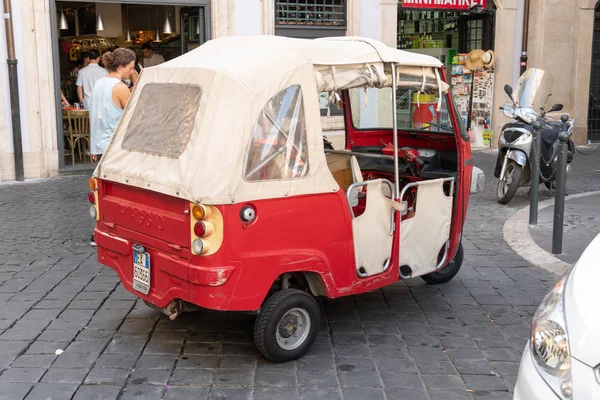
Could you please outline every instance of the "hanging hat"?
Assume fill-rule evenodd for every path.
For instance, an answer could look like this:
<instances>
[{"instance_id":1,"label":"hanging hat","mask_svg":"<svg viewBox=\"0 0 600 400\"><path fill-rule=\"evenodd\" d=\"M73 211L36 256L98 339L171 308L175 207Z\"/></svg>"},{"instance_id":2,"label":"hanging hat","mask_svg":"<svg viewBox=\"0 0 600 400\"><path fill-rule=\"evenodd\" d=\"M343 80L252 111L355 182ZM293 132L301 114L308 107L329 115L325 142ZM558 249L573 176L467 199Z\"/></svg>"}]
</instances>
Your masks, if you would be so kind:
<instances>
[{"instance_id":1,"label":"hanging hat","mask_svg":"<svg viewBox=\"0 0 600 400\"><path fill-rule=\"evenodd\" d=\"M469 70L475 70L480 69L484 66L483 59L484 51L479 49L475 49L477 50L472 50L468 55L466 59L466 65Z\"/></svg>"},{"instance_id":2,"label":"hanging hat","mask_svg":"<svg viewBox=\"0 0 600 400\"><path fill-rule=\"evenodd\" d=\"M482 58L483 62L483 66L488 69L494 68L493 67L495 63L495 52L492 50L488 50L483 54Z\"/></svg>"}]
</instances>

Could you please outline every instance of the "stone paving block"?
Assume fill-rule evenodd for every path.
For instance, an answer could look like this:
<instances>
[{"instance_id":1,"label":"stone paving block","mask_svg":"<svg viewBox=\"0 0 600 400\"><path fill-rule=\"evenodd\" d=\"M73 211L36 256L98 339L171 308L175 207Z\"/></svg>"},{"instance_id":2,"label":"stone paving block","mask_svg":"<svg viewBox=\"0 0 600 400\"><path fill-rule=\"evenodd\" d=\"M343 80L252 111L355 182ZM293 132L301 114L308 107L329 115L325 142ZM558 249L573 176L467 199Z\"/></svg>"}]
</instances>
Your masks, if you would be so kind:
<instances>
[{"instance_id":1,"label":"stone paving block","mask_svg":"<svg viewBox=\"0 0 600 400\"><path fill-rule=\"evenodd\" d=\"M335 370L336 368L335 362L333 357L302 357L296 361L297 371L326 371Z\"/></svg>"},{"instance_id":2,"label":"stone paving block","mask_svg":"<svg viewBox=\"0 0 600 400\"><path fill-rule=\"evenodd\" d=\"M11 328L4 331L4 333L0 337L0 341L13 341L32 340L39 336L43 329L17 329Z\"/></svg>"},{"instance_id":3,"label":"stone paving block","mask_svg":"<svg viewBox=\"0 0 600 400\"><path fill-rule=\"evenodd\" d=\"M387 400L430 400L429 395L425 389L416 389L404 390L396 388L388 388L384 390Z\"/></svg>"},{"instance_id":4,"label":"stone paving block","mask_svg":"<svg viewBox=\"0 0 600 400\"><path fill-rule=\"evenodd\" d=\"M414 389L420 389L424 388L423 383L419 375L415 374L399 373L395 371L391 370L381 370L380 375L385 388L396 388L407 389L407 391Z\"/></svg>"},{"instance_id":5,"label":"stone paving block","mask_svg":"<svg viewBox=\"0 0 600 400\"><path fill-rule=\"evenodd\" d=\"M501 391L508 390L506 383L502 381L499 377L491 375L471 375L463 374L462 377L466 384L468 389L473 390L478 390Z\"/></svg>"},{"instance_id":6,"label":"stone paving block","mask_svg":"<svg viewBox=\"0 0 600 400\"><path fill-rule=\"evenodd\" d=\"M296 388L282 387L255 387L253 394L253 400L298 400L298 393Z\"/></svg>"},{"instance_id":7,"label":"stone paving block","mask_svg":"<svg viewBox=\"0 0 600 400\"><path fill-rule=\"evenodd\" d=\"M10 367L27 368L31 368L35 367L44 368L49 368L55 360L57 356L52 354L53 355L22 355L15 360Z\"/></svg>"},{"instance_id":8,"label":"stone paving block","mask_svg":"<svg viewBox=\"0 0 600 400\"><path fill-rule=\"evenodd\" d=\"M104 352L107 353L113 353L120 354L125 353L136 354L140 354L144 349L148 340L148 334L138 334L120 335L116 334L112 339Z\"/></svg>"},{"instance_id":9,"label":"stone paving block","mask_svg":"<svg viewBox=\"0 0 600 400\"><path fill-rule=\"evenodd\" d=\"M72 340L78 335L79 331L78 329L53 330L52 330L47 329L40 334L37 338L35 342L40 341L56 342L63 341L69 342Z\"/></svg>"},{"instance_id":10,"label":"stone paving block","mask_svg":"<svg viewBox=\"0 0 600 400\"><path fill-rule=\"evenodd\" d=\"M300 370L296 372L297 384L300 386L308 386L312 385L322 387L339 387L338 377L335 371L325 370L326 371L312 370ZM257 370L257 374L262 371Z\"/></svg>"},{"instance_id":11,"label":"stone paving block","mask_svg":"<svg viewBox=\"0 0 600 400\"><path fill-rule=\"evenodd\" d=\"M192 369L178 369L176 368L173 372L171 377L169 381L169 385L184 386L202 386L206 387L210 386L212 382L213 370L203 369L196 370Z\"/></svg>"},{"instance_id":12,"label":"stone paving block","mask_svg":"<svg viewBox=\"0 0 600 400\"><path fill-rule=\"evenodd\" d=\"M52 366L54 367L77 368L86 368L91 367L94 363L98 359L99 355L98 353L73 353L65 351L57 358Z\"/></svg>"},{"instance_id":13,"label":"stone paving block","mask_svg":"<svg viewBox=\"0 0 600 400\"><path fill-rule=\"evenodd\" d=\"M510 348L496 348L494 349L483 350L485 357L490 361L502 361L515 362L519 362L521 358L521 354L515 350Z\"/></svg>"},{"instance_id":14,"label":"stone paving block","mask_svg":"<svg viewBox=\"0 0 600 400\"><path fill-rule=\"evenodd\" d=\"M26 400L37 400L60 399L70 399L74 394L78 388L78 384L60 383L37 383L26 398Z\"/></svg>"},{"instance_id":15,"label":"stone paving block","mask_svg":"<svg viewBox=\"0 0 600 400\"><path fill-rule=\"evenodd\" d=\"M122 388L118 386L102 385L83 385L78 388L73 400L116 400L120 393Z\"/></svg>"},{"instance_id":16,"label":"stone paving block","mask_svg":"<svg viewBox=\"0 0 600 400\"><path fill-rule=\"evenodd\" d=\"M408 346L408 350L410 354L414 359L419 360L439 360L443 361L448 359L446 354L440 346L435 345L433 346Z\"/></svg>"},{"instance_id":17,"label":"stone paving block","mask_svg":"<svg viewBox=\"0 0 600 400\"><path fill-rule=\"evenodd\" d=\"M254 384L257 386L270 386L274 387L283 386L297 386L296 371L276 370L262 370L256 370L254 377Z\"/></svg>"},{"instance_id":18,"label":"stone paving block","mask_svg":"<svg viewBox=\"0 0 600 400\"><path fill-rule=\"evenodd\" d=\"M102 352L107 345L110 339L91 339L89 340L76 340L70 343L70 344L66 349L71 352L94 353L98 353Z\"/></svg>"},{"instance_id":19,"label":"stone paving block","mask_svg":"<svg viewBox=\"0 0 600 400\"><path fill-rule=\"evenodd\" d=\"M430 396L431 400L474 400L470 392L464 391L460 391L438 390L433 391L428 392Z\"/></svg>"},{"instance_id":20,"label":"stone paving block","mask_svg":"<svg viewBox=\"0 0 600 400\"><path fill-rule=\"evenodd\" d=\"M344 400L385 400L385 395L383 389L373 388L356 388L342 388L343 392Z\"/></svg>"},{"instance_id":21,"label":"stone paving block","mask_svg":"<svg viewBox=\"0 0 600 400\"><path fill-rule=\"evenodd\" d=\"M183 353L186 355L218 355L221 350L221 343L190 343L185 345ZM153 339L156 337L153 335Z\"/></svg>"},{"instance_id":22,"label":"stone paving block","mask_svg":"<svg viewBox=\"0 0 600 400\"><path fill-rule=\"evenodd\" d=\"M179 400L183 399L188 400L207 400L209 392L209 389L202 388L196 387L189 387L169 386L166 391L165 395L164 400Z\"/></svg>"},{"instance_id":23,"label":"stone paving block","mask_svg":"<svg viewBox=\"0 0 600 400\"><path fill-rule=\"evenodd\" d=\"M35 340L37 341L32 342L30 346L26 349L25 354L28 355L55 355L56 350L60 349L63 350L70 344L67 342L50 342Z\"/></svg>"},{"instance_id":24,"label":"stone paving block","mask_svg":"<svg viewBox=\"0 0 600 400\"><path fill-rule=\"evenodd\" d=\"M85 384L105 384L119 386L123 386L129 374L130 370L121 368L105 368L96 366L91 370L87 376L84 381Z\"/></svg>"},{"instance_id":25,"label":"stone paving block","mask_svg":"<svg viewBox=\"0 0 600 400\"><path fill-rule=\"evenodd\" d=\"M170 378L171 374L171 370L157 369L140 369L136 368L133 372L129 378L129 383L135 385L147 384L152 385L160 385L165 386Z\"/></svg>"},{"instance_id":26,"label":"stone paving block","mask_svg":"<svg viewBox=\"0 0 600 400\"><path fill-rule=\"evenodd\" d=\"M66 383L81 384L88 373L90 369L86 368L62 368L56 367L48 369L40 381L48 383Z\"/></svg>"},{"instance_id":27,"label":"stone paving block","mask_svg":"<svg viewBox=\"0 0 600 400\"><path fill-rule=\"evenodd\" d=\"M433 374L431 375L424 375L421 377L426 387L429 391L438 390L466 390L465 384L459 375L449 375Z\"/></svg>"},{"instance_id":28,"label":"stone paving block","mask_svg":"<svg viewBox=\"0 0 600 400\"><path fill-rule=\"evenodd\" d=\"M10 383L0 382L0 400L20 400L24 399L28 392L31 390L32 386L31 384L19 383Z\"/></svg>"},{"instance_id":29,"label":"stone paving block","mask_svg":"<svg viewBox=\"0 0 600 400\"><path fill-rule=\"evenodd\" d=\"M298 388L299 400L310 400L319 399L338 400L342 400L341 389L339 388L318 387L312 386L300 386Z\"/></svg>"},{"instance_id":30,"label":"stone paving block","mask_svg":"<svg viewBox=\"0 0 600 400\"><path fill-rule=\"evenodd\" d=\"M144 354L178 354L182 347L182 343L178 342L160 341L150 341L143 350Z\"/></svg>"},{"instance_id":31,"label":"stone paving block","mask_svg":"<svg viewBox=\"0 0 600 400\"><path fill-rule=\"evenodd\" d=\"M136 365L136 369L140 368L143 369L165 369L169 370L173 369L174 365L178 358L178 355L142 355L137 361Z\"/></svg>"},{"instance_id":32,"label":"stone paving block","mask_svg":"<svg viewBox=\"0 0 600 400\"><path fill-rule=\"evenodd\" d=\"M145 384L143 385L128 385L124 390L122 395L121 400L160 400L163 398L164 386L158 386Z\"/></svg>"},{"instance_id":33,"label":"stone paving block","mask_svg":"<svg viewBox=\"0 0 600 400\"><path fill-rule=\"evenodd\" d=\"M212 383L214 387L231 387L252 386L254 382L254 371L250 371L242 369L222 369L214 371Z\"/></svg>"},{"instance_id":34,"label":"stone paving block","mask_svg":"<svg viewBox=\"0 0 600 400\"><path fill-rule=\"evenodd\" d=\"M409 359L393 358L380 358L376 357L375 362L379 371L394 371L400 373L419 373L415 362Z\"/></svg>"},{"instance_id":35,"label":"stone paving block","mask_svg":"<svg viewBox=\"0 0 600 400\"><path fill-rule=\"evenodd\" d=\"M486 375L490 375L493 368L490 363L486 360L453 360L453 364L457 371L461 374Z\"/></svg>"},{"instance_id":36,"label":"stone paving block","mask_svg":"<svg viewBox=\"0 0 600 400\"><path fill-rule=\"evenodd\" d=\"M128 353L122 354L102 354L97 360L95 365L100 367L119 368L123 368L131 370L136 363L138 358Z\"/></svg>"},{"instance_id":37,"label":"stone paving block","mask_svg":"<svg viewBox=\"0 0 600 400\"><path fill-rule=\"evenodd\" d=\"M0 382L17 383L37 383L47 370L44 368L9 368L3 372L0 376Z\"/></svg>"},{"instance_id":38,"label":"stone paving block","mask_svg":"<svg viewBox=\"0 0 600 400\"><path fill-rule=\"evenodd\" d=\"M177 364L177 368L183 369L187 369L208 368L213 369L219 367L219 360L218 356L181 356ZM235 364L227 367L234 368L241 368L241 366L236 366ZM220 366L223 368L225 366Z\"/></svg>"},{"instance_id":39,"label":"stone paving block","mask_svg":"<svg viewBox=\"0 0 600 400\"><path fill-rule=\"evenodd\" d=\"M252 396L253 390L246 388L214 388L210 390L208 398L210 400L252 400Z\"/></svg>"}]
</instances>

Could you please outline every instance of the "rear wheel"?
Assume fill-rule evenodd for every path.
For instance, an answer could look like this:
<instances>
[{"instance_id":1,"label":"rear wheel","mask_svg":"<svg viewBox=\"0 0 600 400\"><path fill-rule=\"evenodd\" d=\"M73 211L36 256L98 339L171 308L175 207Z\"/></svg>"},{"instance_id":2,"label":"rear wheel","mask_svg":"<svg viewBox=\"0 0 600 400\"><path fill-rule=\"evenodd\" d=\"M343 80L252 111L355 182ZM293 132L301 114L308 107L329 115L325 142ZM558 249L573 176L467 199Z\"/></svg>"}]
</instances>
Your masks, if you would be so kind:
<instances>
[{"instance_id":1,"label":"rear wheel","mask_svg":"<svg viewBox=\"0 0 600 400\"><path fill-rule=\"evenodd\" d=\"M441 284L446 283L452 279L459 271L462 265L464 256L462 243L461 243L455 256L446 266L439 270L435 272L426 275L420 276L423 280L430 284Z\"/></svg>"},{"instance_id":2,"label":"rear wheel","mask_svg":"<svg viewBox=\"0 0 600 400\"><path fill-rule=\"evenodd\" d=\"M294 289L285 289L276 293L265 302L255 323L254 332L254 341L260 353L267 359L276 363L282 363L299 358L309 350L315 339L319 328L320 314L318 304L312 296L300 290Z\"/></svg>"},{"instance_id":3,"label":"rear wheel","mask_svg":"<svg viewBox=\"0 0 600 400\"><path fill-rule=\"evenodd\" d=\"M514 196L519 186L523 169L521 165L517 164L514 160L508 160L508 162L504 176L504 178L498 182L497 191L497 199L498 203L503 204L507 204Z\"/></svg>"}]
</instances>

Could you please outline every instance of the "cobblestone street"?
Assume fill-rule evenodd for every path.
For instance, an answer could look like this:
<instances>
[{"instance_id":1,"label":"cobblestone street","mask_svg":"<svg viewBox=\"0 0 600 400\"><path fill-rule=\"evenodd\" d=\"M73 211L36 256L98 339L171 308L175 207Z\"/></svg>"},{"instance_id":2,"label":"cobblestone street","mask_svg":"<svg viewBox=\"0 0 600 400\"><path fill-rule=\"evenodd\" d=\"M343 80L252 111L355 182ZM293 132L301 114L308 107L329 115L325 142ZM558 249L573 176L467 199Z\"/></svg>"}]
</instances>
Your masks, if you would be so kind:
<instances>
[{"instance_id":1,"label":"cobblestone street","mask_svg":"<svg viewBox=\"0 0 600 400\"><path fill-rule=\"evenodd\" d=\"M508 207L495 203L494 154L477 153L474 164L486 171L486 193L472 196L464 239L465 261L457 278L447 284L435 287L416 279L363 295L333 300L320 300L323 321L319 337L309 354L297 361L277 366L259 358L252 342L253 314L203 311L185 314L172 322L123 289L114 271L101 266L95 259L95 250L88 245L93 222L88 215L87 176L68 176L23 184L0 184L0 399L75 399L79 400L144 399L274 399L342 399L347 400L390 399L511 399L521 354L528 337L531 318L543 297L558 277L525 262L508 247L502 236L502 223L518 209L527 205L527 189L522 189ZM600 189L600 176L587 179L589 161L581 158L569 187L570 192ZM540 198L549 198L545 190Z\"/></svg>"}]
</instances>

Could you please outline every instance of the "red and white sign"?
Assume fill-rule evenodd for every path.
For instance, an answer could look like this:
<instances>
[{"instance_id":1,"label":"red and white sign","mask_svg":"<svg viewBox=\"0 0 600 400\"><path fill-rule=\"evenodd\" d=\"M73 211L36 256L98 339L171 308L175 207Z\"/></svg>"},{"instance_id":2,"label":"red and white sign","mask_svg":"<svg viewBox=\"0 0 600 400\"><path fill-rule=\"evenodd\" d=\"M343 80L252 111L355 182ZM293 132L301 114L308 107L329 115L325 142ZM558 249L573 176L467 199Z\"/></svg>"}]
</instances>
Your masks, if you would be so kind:
<instances>
[{"instance_id":1,"label":"red and white sign","mask_svg":"<svg viewBox=\"0 0 600 400\"><path fill-rule=\"evenodd\" d=\"M402 6L403 8L424 9L434 9L457 10L466 10L470 7L474 5L481 5L485 9L487 4L487 0L401 0Z\"/></svg>"}]
</instances>

